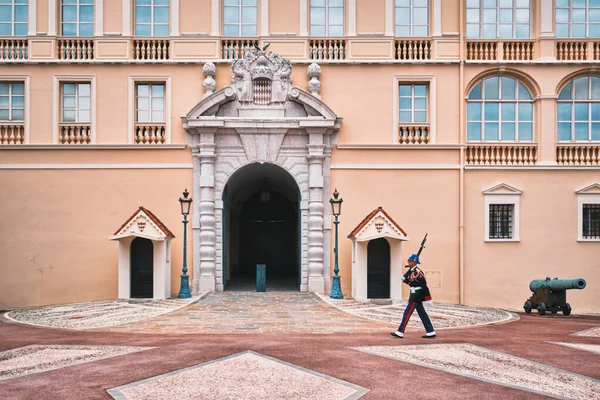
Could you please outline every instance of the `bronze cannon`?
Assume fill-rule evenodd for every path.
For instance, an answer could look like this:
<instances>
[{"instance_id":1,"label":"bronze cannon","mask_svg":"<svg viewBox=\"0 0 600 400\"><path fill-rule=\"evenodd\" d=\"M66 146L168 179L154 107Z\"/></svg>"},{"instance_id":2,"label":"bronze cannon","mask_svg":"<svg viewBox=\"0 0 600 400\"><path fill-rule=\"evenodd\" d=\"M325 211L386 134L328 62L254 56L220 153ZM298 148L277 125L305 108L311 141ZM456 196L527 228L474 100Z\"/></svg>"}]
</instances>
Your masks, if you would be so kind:
<instances>
[{"instance_id":1,"label":"bronze cannon","mask_svg":"<svg viewBox=\"0 0 600 400\"><path fill-rule=\"evenodd\" d=\"M548 310L554 314L560 311L566 316L570 315L572 309L569 303L566 302L566 290L575 289L583 290L586 286L586 282L583 278L571 279L561 279L555 278L552 280L548 277L544 280L534 280L530 282L529 288L533 292L531 297L526 301L523 307L526 313L530 313L533 308L537 309L539 315L544 315Z\"/></svg>"}]
</instances>

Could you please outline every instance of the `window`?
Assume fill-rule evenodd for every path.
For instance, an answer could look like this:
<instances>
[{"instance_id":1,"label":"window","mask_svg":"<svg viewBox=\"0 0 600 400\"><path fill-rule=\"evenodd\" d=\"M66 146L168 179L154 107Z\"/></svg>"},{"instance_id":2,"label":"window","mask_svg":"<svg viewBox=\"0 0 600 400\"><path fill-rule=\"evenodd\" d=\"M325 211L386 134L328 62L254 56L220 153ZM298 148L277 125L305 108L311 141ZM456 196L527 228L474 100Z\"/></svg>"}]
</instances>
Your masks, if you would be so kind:
<instances>
[{"instance_id":1,"label":"window","mask_svg":"<svg viewBox=\"0 0 600 400\"><path fill-rule=\"evenodd\" d=\"M24 121L24 82L0 82L0 121Z\"/></svg>"},{"instance_id":2,"label":"window","mask_svg":"<svg viewBox=\"0 0 600 400\"><path fill-rule=\"evenodd\" d=\"M586 239L600 239L600 204L583 204L582 215L583 218L582 223L582 237Z\"/></svg>"},{"instance_id":3,"label":"window","mask_svg":"<svg viewBox=\"0 0 600 400\"><path fill-rule=\"evenodd\" d=\"M505 76L494 76L484 79L475 85L469 94L467 102L467 140L472 141L533 141L533 103L532 96L528 89L517 79Z\"/></svg>"},{"instance_id":4,"label":"window","mask_svg":"<svg viewBox=\"0 0 600 400\"><path fill-rule=\"evenodd\" d=\"M165 123L165 84L144 84L140 83L136 85L136 123Z\"/></svg>"},{"instance_id":5,"label":"window","mask_svg":"<svg viewBox=\"0 0 600 400\"><path fill-rule=\"evenodd\" d=\"M489 239L512 239L513 227L514 204L489 204Z\"/></svg>"},{"instance_id":6,"label":"window","mask_svg":"<svg viewBox=\"0 0 600 400\"><path fill-rule=\"evenodd\" d=\"M62 123L79 123L86 124L90 123L91 105L91 85L89 82L73 83L64 82L61 86L62 107L61 120Z\"/></svg>"},{"instance_id":7,"label":"window","mask_svg":"<svg viewBox=\"0 0 600 400\"><path fill-rule=\"evenodd\" d=\"M467 38L530 38L530 0L467 0L466 18L467 28Z\"/></svg>"},{"instance_id":8,"label":"window","mask_svg":"<svg viewBox=\"0 0 600 400\"><path fill-rule=\"evenodd\" d=\"M223 21L224 36L257 36L257 17L258 13L257 8L257 0L224 0Z\"/></svg>"},{"instance_id":9,"label":"window","mask_svg":"<svg viewBox=\"0 0 600 400\"><path fill-rule=\"evenodd\" d=\"M0 0L0 36L24 36L28 34L28 0Z\"/></svg>"},{"instance_id":10,"label":"window","mask_svg":"<svg viewBox=\"0 0 600 400\"><path fill-rule=\"evenodd\" d=\"M429 36L429 0L395 0L395 36L400 37L424 37Z\"/></svg>"},{"instance_id":11,"label":"window","mask_svg":"<svg viewBox=\"0 0 600 400\"><path fill-rule=\"evenodd\" d=\"M556 37L561 38L596 38L600 37L600 0L556 0L555 16L556 22Z\"/></svg>"},{"instance_id":12,"label":"window","mask_svg":"<svg viewBox=\"0 0 600 400\"><path fill-rule=\"evenodd\" d=\"M310 32L311 36L344 36L344 0L310 0Z\"/></svg>"},{"instance_id":13,"label":"window","mask_svg":"<svg viewBox=\"0 0 600 400\"><path fill-rule=\"evenodd\" d=\"M427 123L427 84L409 84L401 83L399 86L399 123Z\"/></svg>"},{"instance_id":14,"label":"window","mask_svg":"<svg viewBox=\"0 0 600 400\"><path fill-rule=\"evenodd\" d=\"M600 241L600 184L595 183L576 192L578 197L578 232L577 236L579 241Z\"/></svg>"},{"instance_id":15,"label":"window","mask_svg":"<svg viewBox=\"0 0 600 400\"><path fill-rule=\"evenodd\" d=\"M62 20L62 35L67 36L94 36L94 0L62 0L62 6L61 10Z\"/></svg>"},{"instance_id":16,"label":"window","mask_svg":"<svg viewBox=\"0 0 600 400\"><path fill-rule=\"evenodd\" d=\"M169 36L169 0L135 0L135 36Z\"/></svg>"},{"instance_id":17,"label":"window","mask_svg":"<svg viewBox=\"0 0 600 400\"><path fill-rule=\"evenodd\" d=\"M559 141L595 141L600 140L600 77L584 76L585 77L576 78L568 82L559 93L557 108L557 120L558 125L557 129Z\"/></svg>"}]
</instances>

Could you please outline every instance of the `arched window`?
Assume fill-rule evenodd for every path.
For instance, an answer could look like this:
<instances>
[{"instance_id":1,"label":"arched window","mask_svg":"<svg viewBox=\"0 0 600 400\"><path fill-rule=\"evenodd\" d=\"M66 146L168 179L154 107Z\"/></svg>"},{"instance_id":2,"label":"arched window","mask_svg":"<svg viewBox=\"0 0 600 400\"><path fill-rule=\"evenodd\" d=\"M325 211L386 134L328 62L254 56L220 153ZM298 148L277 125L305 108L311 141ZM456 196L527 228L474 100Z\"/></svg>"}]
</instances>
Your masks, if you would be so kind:
<instances>
[{"instance_id":1,"label":"arched window","mask_svg":"<svg viewBox=\"0 0 600 400\"><path fill-rule=\"evenodd\" d=\"M559 141L581 141L600 140L600 77L584 76L569 81L562 89L559 94L557 112L558 127L557 129Z\"/></svg>"},{"instance_id":2,"label":"arched window","mask_svg":"<svg viewBox=\"0 0 600 400\"><path fill-rule=\"evenodd\" d=\"M531 92L517 79L505 76L493 76L484 79L475 85L470 92L467 101L467 137L469 141L505 141L509 142L533 140L533 102Z\"/></svg>"}]
</instances>

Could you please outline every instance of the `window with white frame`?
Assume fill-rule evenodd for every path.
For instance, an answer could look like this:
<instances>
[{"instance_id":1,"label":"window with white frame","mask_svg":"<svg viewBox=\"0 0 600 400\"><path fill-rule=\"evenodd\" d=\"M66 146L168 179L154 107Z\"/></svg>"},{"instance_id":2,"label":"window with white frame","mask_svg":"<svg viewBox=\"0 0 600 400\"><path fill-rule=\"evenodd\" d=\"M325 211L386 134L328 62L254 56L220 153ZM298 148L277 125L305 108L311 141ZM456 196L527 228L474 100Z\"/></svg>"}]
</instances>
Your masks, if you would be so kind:
<instances>
[{"instance_id":1,"label":"window with white frame","mask_svg":"<svg viewBox=\"0 0 600 400\"><path fill-rule=\"evenodd\" d=\"M89 124L91 121L91 82L63 82L61 85L61 123L73 123Z\"/></svg>"},{"instance_id":2,"label":"window with white frame","mask_svg":"<svg viewBox=\"0 0 600 400\"><path fill-rule=\"evenodd\" d=\"M600 141L600 77L592 76L583 76L571 80L560 90L557 102L557 129L558 141Z\"/></svg>"},{"instance_id":3,"label":"window with white frame","mask_svg":"<svg viewBox=\"0 0 600 400\"><path fill-rule=\"evenodd\" d=\"M556 0L555 12L556 30L556 38L600 38L600 0Z\"/></svg>"},{"instance_id":4,"label":"window with white frame","mask_svg":"<svg viewBox=\"0 0 600 400\"><path fill-rule=\"evenodd\" d=\"M61 12L62 36L94 36L94 0L62 0Z\"/></svg>"},{"instance_id":5,"label":"window with white frame","mask_svg":"<svg viewBox=\"0 0 600 400\"><path fill-rule=\"evenodd\" d=\"M24 82L0 82L0 121L24 121Z\"/></svg>"},{"instance_id":6,"label":"window with white frame","mask_svg":"<svg viewBox=\"0 0 600 400\"><path fill-rule=\"evenodd\" d=\"M519 79L506 76L492 76L481 80L470 91L467 102L467 141L506 141L510 142L521 141L533 141L533 101L531 93Z\"/></svg>"},{"instance_id":7,"label":"window with white frame","mask_svg":"<svg viewBox=\"0 0 600 400\"><path fill-rule=\"evenodd\" d=\"M310 0L310 36L344 36L344 0Z\"/></svg>"},{"instance_id":8,"label":"window with white frame","mask_svg":"<svg viewBox=\"0 0 600 400\"><path fill-rule=\"evenodd\" d=\"M514 210L514 204L489 204L489 239L513 239Z\"/></svg>"},{"instance_id":9,"label":"window with white frame","mask_svg":"<svg viewBox=\"0 0 600 400\"><path fill-rule=\"evenodd\" d=\"M578 191L577 190L578 200L578 241L600 241L600 184L596 183Z\"/></svg>"},{"instance_id":10,"label":"window with white frame","mask_svg":"<svg viewBox=\"0 0 600 400\"><path fill-rule=\"evenodd\" d=\"M395 0L395 37L424 37L429 36L429 0Z\"/></svg>"},{"instance_id":11,"label":"window with white frame","mask_svg":"<svg viewBox=\"0 0 600 400\"><path fill-rule=\"evenodd\" d=\"M28 34L28 0L0 0L0 36L24 36Z\"/></svg>"},{"instance_id":12,"label":"window with white frame","mask_svg":"<svg viewBox=\"0 0 600 400\"><path fill-rule=\"evenodd\" d=\"M530 0L466 0L466 34L467 38L530 38L531 5Z\"/></svg>"},{"instance_id":13,"label":"window with white frame","mask_svg":"<svg viewBox=\"0 0 600 400\"><path fill-rule=\"evenodd\" d=\"M169 0L135 0L135 36L169 36L169 17L170 13L169 8Z\"/></svg>"},{"instance_id":14,"label":"window with white frame","mask_svg":"<svg viewBox=\"0 0 600 400\"><path fill-rule=\"evenodd\" d=\"M224 36L257 36L257 17L258 15L257 0L224 0L223 5L223 31Z\"/></svg>"},{"instance_id":15,"label":"window with white frame","mask_svg":"<svg viewBox=\"0 0 600 400\"><path fill-rule=\"evenodd\" d=\"M519 227L520 215L520 199L521 191L505 184L501 184L483 192L485 197L485 241L520 241Z\"/></svg>"},{"instance_id":16,"label":"window with white frame","mask_svg":"<svg viewBox=\"0 0 600 400\"><path fill-rule=\"evenodd\" d=\"M420 83L415 84L399 83L399 123L427 123L427 84Z\"/></svg>"},{"instance_id":17,"label":"window with white frame","mask_svg":"<svg viewBox=\"0 0 600 400\"><path fill-rule=\"evenodd\" d=\"M136 123L165 123L165 83L136 83Z\"/></svg>"}]
</instances>

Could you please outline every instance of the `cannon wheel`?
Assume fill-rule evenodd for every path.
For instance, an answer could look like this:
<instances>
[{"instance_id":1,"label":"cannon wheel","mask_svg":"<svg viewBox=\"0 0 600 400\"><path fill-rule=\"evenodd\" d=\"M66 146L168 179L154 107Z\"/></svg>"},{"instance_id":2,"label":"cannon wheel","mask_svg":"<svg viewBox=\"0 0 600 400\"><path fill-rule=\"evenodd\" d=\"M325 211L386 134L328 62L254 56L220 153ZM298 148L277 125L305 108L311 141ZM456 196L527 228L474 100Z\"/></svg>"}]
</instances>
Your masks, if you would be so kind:
<instances>
[{"instance_id":1,"label":"cannon wheel","mask_svg":"<svg viewBox=\"0 0 600 400\"><path fill-rule=\"evenodd\" d=\"M541 316L545 315L546 310L546 306L545 303L541 302L543 303L539 303L538 308L537 306L538 314Z\"/></svg>"},{"instance_id":2,"label":"cannon wheel","mask_svg":"<svg viewBox=\"0 0 600 400\"><path fill-rule=\"evenodd\" d=\"M566 303L566 305L562 311L564 316L569 316L571 312L571 307L569 303Z\"/></svg>"},{"instance_id":3,"label":"cannon wheel","mask_svg":"<svg viewBox=\"0 0 600 400\"><path fill-rule=\"evenodd\" d=\"M530 300L526 301L523 307L525 312L530 314L533 308L533 306Z\"/></svg>"}]
</instances>

